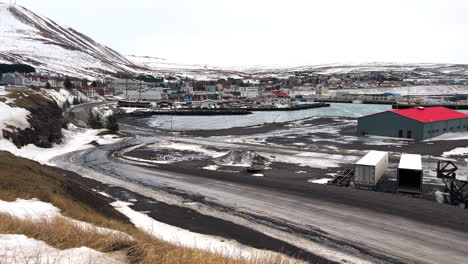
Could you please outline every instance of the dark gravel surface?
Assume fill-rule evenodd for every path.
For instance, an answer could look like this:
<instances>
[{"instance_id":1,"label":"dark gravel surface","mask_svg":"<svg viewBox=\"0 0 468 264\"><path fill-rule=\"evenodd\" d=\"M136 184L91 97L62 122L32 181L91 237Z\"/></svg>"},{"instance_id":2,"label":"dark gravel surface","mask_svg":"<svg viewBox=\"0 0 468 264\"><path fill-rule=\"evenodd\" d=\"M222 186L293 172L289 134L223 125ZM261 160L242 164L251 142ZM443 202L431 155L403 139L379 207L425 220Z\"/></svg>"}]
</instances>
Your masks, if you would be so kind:
<instances>
[{"instance_id":1,"label":"dark gravel surface","mask_svg":"<svg viewBox=\"0 0 468 264\"><path fill-rule=\"evenodd\" d=\"M260 249L269 250L283 253L290 256L313 263L323 264L336 263L300 249L290 244L249 228L221 219L201 214L191 209L177 206L158 201L127 190L121 187L111 186L92 179L83 177L73 172L58 168L50 167L57 172L65 176L81 183L92 189L109 194L116 199L132 203L131 208L140 212L146 212L147 215L158 221L182 228L193 232L222 237L228 240L235 240L244 245L251 246ZM186 197L190 201L203 200L203 197Z\"/></svg>"}]
</instances>

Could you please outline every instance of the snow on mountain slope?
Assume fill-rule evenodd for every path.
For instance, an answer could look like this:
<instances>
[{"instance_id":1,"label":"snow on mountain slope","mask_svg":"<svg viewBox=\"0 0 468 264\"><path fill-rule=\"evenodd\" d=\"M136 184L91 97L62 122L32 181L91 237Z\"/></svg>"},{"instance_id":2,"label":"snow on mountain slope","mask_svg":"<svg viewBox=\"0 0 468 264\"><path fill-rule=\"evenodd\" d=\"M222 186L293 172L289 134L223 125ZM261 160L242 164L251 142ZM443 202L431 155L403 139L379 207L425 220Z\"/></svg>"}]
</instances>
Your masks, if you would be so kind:
<instances>
[{"instance_id":1,"label":"snow on mountain slope","mask_svg":"<svg viewBox=\"0 0 468 264\"><path fill-rule=\"evenodd\" d=\"M250 77L250 75L234 69L224 69L220 67L216 67L203 64L189 64L177 63L169 61L165 59L161 58L146 56L140 56L130 55L126 57L134 63L148 69L161 75L175 75L184 78L186 77L199 80L216 80L224 78L241 78Z\"/></svg>"},{"instance_id":2,"label":"snow on mountain slope","mask_svg":"<svg viewBox=\"0 0 468 264\"><path fill-rule=\"evenodd\" d=\"M96 42L85 35L78 32L71 28L66 28L47 18L38 15L21 6L9 4L0 3L0 62L31 64L40 71L59 73L76 77L83 77L91 79L110 75L121 72L133 73L139 70L145 70L133 63L117 52Z\"/></svg>"},{"instance_id":3,"label":"snow on mountain slope","mask_svg":"<svg viewBox=\"0 0 468 264\"><path fill-rule=\"evenodd\" d=\"M317 74L337 74L375 71L386 72L414 72L419 76L461 78L468 78L468 65L434 64L370 63L349 65L337 64L310 65L293 67L276 65L264 66L216 67L203 64L192 64L176 63L160 58L144 56L125 56L110 48L100 44L83 34L71 28L60 25L49 19L18 5L0 3L0 63L25 63L33 66L41 72L57 73L82 78L93 79L111 76L116 76L120 73L139 74L149 74L157 76L166 75L176 76L182 79L186 77L199 80L215 80L223 78L242 78L246 79L270 77L285 78L299 72L307 72Z\"/></svg>"},{"instance_id":4,"label":"snow on mountain slope","mask_svg":"<svg viewBox=\"0 0 468 264\"><path fill-rule=\"evenodd\" d=\"M257 76L267 75L272 76L276 75L281 76L286 76L295 72L312 72L316 74L321 74L325 75L336 74L361 73L366 72L412 72L428 76L457 76L463 78L468 78L468 65L446 64L414 63L362 63L360 64L335 64L309 65L292 67L272 66L233 67L232 69L247 73L253 74Z\"/></svg>"}]
</instances>

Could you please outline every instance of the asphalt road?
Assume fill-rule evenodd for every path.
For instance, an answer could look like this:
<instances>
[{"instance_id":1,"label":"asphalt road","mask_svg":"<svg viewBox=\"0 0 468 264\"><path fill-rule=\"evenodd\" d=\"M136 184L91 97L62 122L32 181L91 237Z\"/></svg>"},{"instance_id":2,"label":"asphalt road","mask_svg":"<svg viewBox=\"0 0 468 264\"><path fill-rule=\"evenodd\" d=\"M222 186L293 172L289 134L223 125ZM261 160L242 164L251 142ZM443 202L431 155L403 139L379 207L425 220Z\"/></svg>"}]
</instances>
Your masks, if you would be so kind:
<instances>
[{"instance_id":1,"label":"asphalt road","mask_svg":"<svg viewBox=\"0 0 468 264\"><path fill-rule=\"evenodd\" d=\"M267 188L263 186L246 184L166 171L113 157L112 153L127 146L156 140L151 133L142 131L137 138L125 142L70 154L56 158L55 162L65 169L70 169L103 182L128 189L134 192L160 199L173 200L175 204L190 207L200 212L245 225L319 255L335 261L347 260L352 263L468 263L468 211L427 201L390 194L317 185L311 185L309 193L302 193L276 188ZM177 202L177 197L184 198Z\"/></svg>"}]
</instances>

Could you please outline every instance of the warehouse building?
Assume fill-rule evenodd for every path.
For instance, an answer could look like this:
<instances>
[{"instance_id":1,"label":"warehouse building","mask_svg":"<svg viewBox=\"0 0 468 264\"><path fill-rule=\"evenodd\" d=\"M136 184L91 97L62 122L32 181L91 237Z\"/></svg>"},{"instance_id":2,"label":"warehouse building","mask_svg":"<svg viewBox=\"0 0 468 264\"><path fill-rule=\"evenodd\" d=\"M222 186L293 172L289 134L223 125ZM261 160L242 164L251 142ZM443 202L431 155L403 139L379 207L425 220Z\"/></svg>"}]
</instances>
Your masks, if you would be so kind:
<instances>
[{"instance_id":1,"label":"warehouse building","mask_svg":"<svg viewBox=\"0 0 468 264\"><path fill-rule=\"evenodd\" d=\"M359 118L357 131L359 135L374 135L392 137L407 138L417 140L423 140L438 136L447 133L453 132L468 131L468 115L460 112L442 107L420 107L408 109L388 111L366 116Z\"/></svg>"}]
</instances>

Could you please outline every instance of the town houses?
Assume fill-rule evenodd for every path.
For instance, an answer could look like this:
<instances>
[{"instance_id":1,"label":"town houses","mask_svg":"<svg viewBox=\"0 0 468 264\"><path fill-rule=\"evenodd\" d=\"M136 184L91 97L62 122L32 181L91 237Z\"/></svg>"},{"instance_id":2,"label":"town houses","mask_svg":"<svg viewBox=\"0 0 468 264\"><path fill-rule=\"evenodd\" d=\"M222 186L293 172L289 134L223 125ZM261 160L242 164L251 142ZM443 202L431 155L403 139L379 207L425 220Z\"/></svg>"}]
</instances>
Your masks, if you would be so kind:
<instances>
[{"instance_id":1,"label":"town houses","mask_svg":"<svg viewBox=\"0 0 468 264\"><path fill-rule=\"evenodd\" d=\"M268 105L284 105L293 102L305 102L314 100L325 102L345 102L392 103L412 100L441 102L445 98L410 98L391 91L396 87L426 85L468 85L468 80L461 78L436 77L426 78L411 73L386 71L360 72L336 72L325 74L298 71L289 73L283 76L279 75L249 76L245 77L198 80L182 76L160 75L138 75L122 74L118 77L108 77L103 79L89 80L58 75L36 73L8 72L1 75L0 85L11 89L48 88L56 89L65 88L82 93L91 98L102 96L112 96L120 100L132 101L161 102L172 102L174 106L191 105L206 108L215 108L230 103L234 104L238 102ZM368 89L381 89L377 92L362 92ZM467 100L463 96L459 100Z\"/></svg>"},{"instance_id":2,"label":"town houses","mask_svg":"<svg viewBox=\"0 0 468 264\"><path fill-rule=\"evenodd\" d=\"M48 85L46 84L52 85L49 83L49 79L45 78L42 78L38 76L29 75L25 73L21 73L15 72L13 73L6 73L2 75L1 83L8 85L24 86L31 87L37 87L44 88Z\"/></svg>"}]
</instances>

